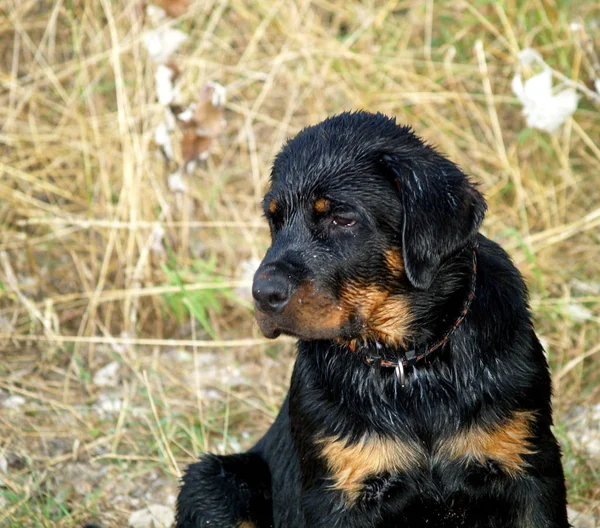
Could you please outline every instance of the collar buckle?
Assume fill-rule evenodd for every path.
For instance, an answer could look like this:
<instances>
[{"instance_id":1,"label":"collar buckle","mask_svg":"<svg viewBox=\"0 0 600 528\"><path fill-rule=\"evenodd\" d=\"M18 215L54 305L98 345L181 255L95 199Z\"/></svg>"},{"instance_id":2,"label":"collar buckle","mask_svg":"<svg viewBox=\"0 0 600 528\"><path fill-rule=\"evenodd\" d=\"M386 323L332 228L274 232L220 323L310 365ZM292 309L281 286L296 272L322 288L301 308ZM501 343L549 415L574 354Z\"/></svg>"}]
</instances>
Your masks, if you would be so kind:
<instances>
[{"instance_id":1,"label":"collar buckle","mask_svg":"<svg viewBox=\"0 0 600 528\"><path fill-rule=\"evenodd\" d=\"M412 349L405 353L404 360L401 362L405 362L407 367L414 367L418 360L418 356L416 350Z\"/></svg>"}]
</instances>

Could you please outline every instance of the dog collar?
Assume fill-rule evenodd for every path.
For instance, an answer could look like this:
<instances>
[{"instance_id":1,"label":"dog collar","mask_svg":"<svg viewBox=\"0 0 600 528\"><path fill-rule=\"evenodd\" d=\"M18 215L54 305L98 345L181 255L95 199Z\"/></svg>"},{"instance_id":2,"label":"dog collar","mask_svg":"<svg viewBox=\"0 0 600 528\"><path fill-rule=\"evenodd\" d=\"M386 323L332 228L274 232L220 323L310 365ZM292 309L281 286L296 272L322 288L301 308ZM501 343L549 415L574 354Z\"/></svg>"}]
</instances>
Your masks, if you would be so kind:
<instances>
[{"instance_id":1,"label":"dog collar","mask_svg":"<svg viewBox=\"0 0 600 528\"><path fill-rule=\"evenodd\" d=\"M464 302L462 311L454 323L443 336L440 340L430 345L425 346L423 350L420 351L415 348L406 351L402 357L394 361L385 360L380 357L370 356L363 358L367 364L375 368L394 368L396 376L403 387L405 384L405 369L413 367L416 363L429 356L444 345L461 324L465 318L469 310L475 295L477 271L477 246L474 246L472 252L472 270L470 287L469 292Z\"/></svg>"}]
</instances>

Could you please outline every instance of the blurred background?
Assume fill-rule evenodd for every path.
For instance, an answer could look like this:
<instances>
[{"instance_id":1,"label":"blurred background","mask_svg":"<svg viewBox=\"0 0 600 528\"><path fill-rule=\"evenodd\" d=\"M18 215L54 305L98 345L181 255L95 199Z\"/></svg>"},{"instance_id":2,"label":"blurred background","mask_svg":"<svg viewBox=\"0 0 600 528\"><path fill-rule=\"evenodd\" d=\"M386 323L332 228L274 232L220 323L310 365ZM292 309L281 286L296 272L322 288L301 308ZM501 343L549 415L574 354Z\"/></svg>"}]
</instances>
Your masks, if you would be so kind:
<instances>
[{"instance_id":1,"label":"blurred background","mask_svg":"<svg viewBox=\"0 0 600 528\"><path fill-rule=\"evenodd\" d=\"M71 527L94 521L106 526L168 526L182 469L204 451L231 452L250 447L272 422L286 391L294 355L292 340L264 341L254 321L248 292L253 272L269 243L259 204L268 182L271 160L286 138L329 115L353 108L392 114L440 149L480 183L490 205L483 232L507 249L528 281L538 333L547 350L554 377L556 433L562 443L571 507L578 527L600 526L600 5L594 0L476 0L364 0L167 0L151 5L139 0L0 0L0 526Z\"/></svg>"}]
</instances>

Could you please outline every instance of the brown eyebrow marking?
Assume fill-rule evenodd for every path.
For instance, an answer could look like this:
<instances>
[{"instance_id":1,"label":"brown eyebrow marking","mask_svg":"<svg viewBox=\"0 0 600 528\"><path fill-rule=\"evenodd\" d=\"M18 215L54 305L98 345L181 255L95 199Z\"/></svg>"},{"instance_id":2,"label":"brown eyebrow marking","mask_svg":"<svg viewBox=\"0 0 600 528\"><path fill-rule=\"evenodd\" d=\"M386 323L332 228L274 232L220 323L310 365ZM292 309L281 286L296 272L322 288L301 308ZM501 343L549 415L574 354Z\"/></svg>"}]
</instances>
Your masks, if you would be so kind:
<instances>
[{"instance_id":1,"label":"brown eyebrow marking","mask_svg":"<svg viewBox=\"0 0 600 528\"><path fill-rule=\"evenodd\" d=\"M271 199L269 202L268 207L268 211L272 214L274 214L277 210L277 203L275 199Z\"/></svg>"},{"instance_id":2,"label":"brown eyebrow marking","mask_svg":"<svg viewBox=\"0 0 600 528\"><path fill-rule=\"evenodd\" d=\"M319 198L321 199L317 199L314 205L314 208L317 213L324 213L330 210L331 205L330 201L324 198Z\"/></svg>"}]
</instances>

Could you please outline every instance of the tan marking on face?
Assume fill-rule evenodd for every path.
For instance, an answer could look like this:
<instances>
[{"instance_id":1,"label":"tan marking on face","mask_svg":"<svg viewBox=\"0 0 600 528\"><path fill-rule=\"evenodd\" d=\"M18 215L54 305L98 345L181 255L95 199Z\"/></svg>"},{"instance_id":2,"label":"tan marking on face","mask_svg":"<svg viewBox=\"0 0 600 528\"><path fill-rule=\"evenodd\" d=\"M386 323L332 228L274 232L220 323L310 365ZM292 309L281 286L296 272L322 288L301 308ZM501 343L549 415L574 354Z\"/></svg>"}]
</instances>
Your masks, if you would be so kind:
<instances>
[{"instance_id":1,"label":"tan marking on face","mask_svg":"<svg viewBox=\"0 0 600 528\"><path fill-rule=\"evenodd\" d=\"M264 333L268 336L270 328L274 327L289 331L302 337L317 339L331 339L338 335L342 326L346 322L348 315L335 300L318 289L314 287L312 283L307 282L301 285L296 291L282 313L268 315L256 310L256 319Z\"/></svg>"},{"instance_id":2,"label":"tan marking on face","mask_svg":"<svg viewBox=\"0 0 600 528\"><path fill-rule=\"evenodd\" d=\"M379 436L365 436L358 443L350 444L345 440L334 437L327 437L317 441L330 473L333 489L343 492L348 503L353 504L359 498L364 486L365 480L385 473L394 474L404 472L419 465L424 457L423 452L416 444Z\"/></svg>"},{"instance_id":3,"label":"tan marking on face","mask_svg":"<svg viewBox=\"0 0 600 528\"><path fill-rule=\"evenodd\" d=\"M289 305L289 310L295 318L302 321L302 323L311 327L319 327L329 328L340 327L345 319L345 315L333 299L325 295L308 282L299 287L290 301Z\"/></svg>"},{"instance_id":4,"label":"tan marking on face","mask_svg":"<svg viewBox=\"0 0 600 528\"><path fill-rule=\"evenodd\" d=\"M324 198L320 198L315 201L314 208L317 213L323 213L328 212L331 206L330 201Z\"/></svg>"},{"instance_id":5,"label":"tan marking on face","mask_svg":"<svg viewBox=\"0 0 600 528\"><path fill-rule=\"evenodd\" d=\"M308 339L335 339L339 342L348 345L352 351L356 349L356 340L372 339L385 344L406 346L412 321L411 307L406 297L399 295L393 295L375 285L350 284L343 288L339 301L309 281L298 288L282 313L276 314L265 314L256 309L256 319L265 336L270 337L277 334L276 329ZM390 250L384 257L390 273L398 277L404 274L403 262L399 252ZM358 331L350 340L338 336L352 318L352 329Z\"/></svg>"},{"instance_id":6,"label":"tan marking on face","mask_svg":"<svg viewBox=\"0 0 600 528\"><path fill-rule=\"evenodd\" d=\"M239 528L256 528L256 526L253 522L247 521L243 521L236 527Z\"/></svg>"},{"instance_id":7,"label":"tan marking on face","mask_svg":"<svg viewBox=\"0 0 600 528\"><path fill-rule=\"evenodd\" d=\"M403 259L399 250L387 250L385 253L385 258L386 264L389 270L394 277L400 277L404 275L405 271Z\"/></svg>"},{"instance_id":8,"label":"tan marking on face","mask_svg":"<svg viewBox=\"0 0 600 528\"><path fill-rule=\"evenodd\" d=\"M521 473L527 465L522 456L533 453L530 442L532 424L535 418L535 413L530 411L518 411L512 417L492 428L485 428L481 426L475 426L444 441L438 446L437 455L446 458L467 460L474 460L483 464L488 459L495 461L509 476L514 477Z\"/></svg>"},{"instance_id":9,"label":"tan marking on face","mask_svg":"<svg viewBox=\"0 0 600 528\"><path fill-rule=\"evenodd\" d=\"M275 199L271 199L269 202L268 207L268 211L272 214L274 214L277 210L277 203Z\"/></svg>"},{"instance_id":10,"label":"tan marking on face","mask_svg":"<svg viewBox=\"0 0 600 528\"><path fill-rule=\"evenodd\" d=\"M350 314L355 313L359 315L364 325L363 338L373 339L387 344L405 346L412 318L409 302L405 296L393 295L374 286L353 286L345 289L342 295L343 312Z\"/></svg>"},{"instance_id":11,"label":"tan marking on face","mask_svg":"<svg viewBox=\"0 0 600 528\"><path fill-rule=\"evenodd\" d=\"M405 297L397 296L387 296L381 304L376 305L368 321L368 330L376 339L389 344L400 344L405 347L408 336L408 331L412 318L412 316L408 302Z\"/></svg>"}]
</instances>

